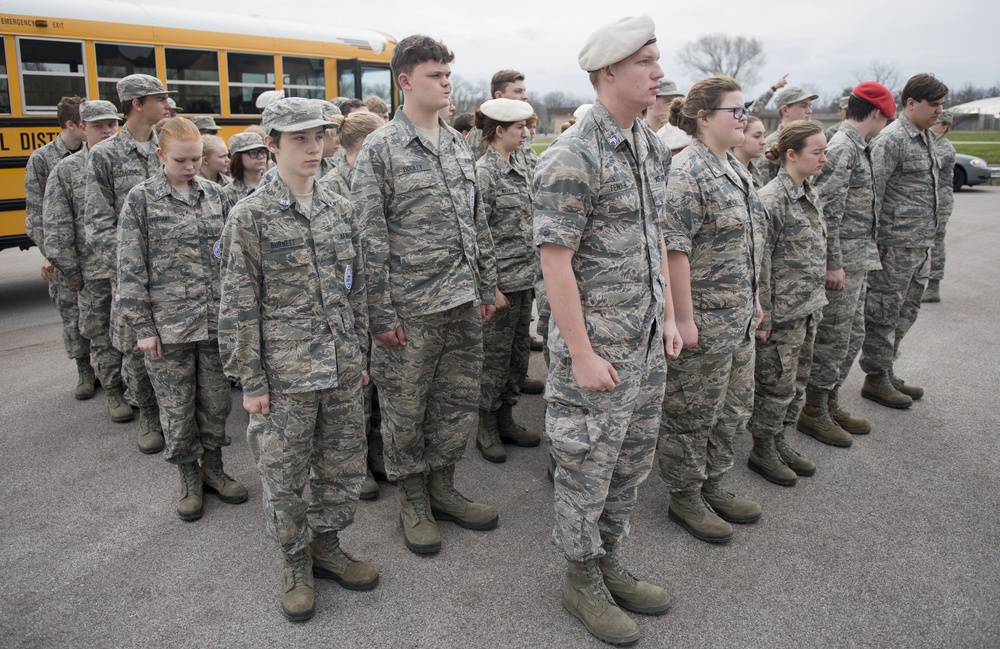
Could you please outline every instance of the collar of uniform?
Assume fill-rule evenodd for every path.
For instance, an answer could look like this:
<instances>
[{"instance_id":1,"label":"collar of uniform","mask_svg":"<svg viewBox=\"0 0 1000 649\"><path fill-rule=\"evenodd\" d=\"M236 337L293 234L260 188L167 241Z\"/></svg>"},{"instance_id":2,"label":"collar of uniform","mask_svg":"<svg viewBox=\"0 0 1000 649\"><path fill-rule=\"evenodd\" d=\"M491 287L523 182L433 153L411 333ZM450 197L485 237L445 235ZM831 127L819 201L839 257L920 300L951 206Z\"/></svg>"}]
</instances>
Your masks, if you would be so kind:
<instances>
[{"instance_id":1,"label":"collar of uniform","mask_svg":"<svg viewBox=\"0 0 1000 649\"><path fill-rule=\"evenodd\" d=\"M127 127L127 124L124 124L117 135L122 146L127 150L138 149L138 143ZM155 131L150 133L153 146L150 152L150 155L155 155L155 150L157 146L157 137Z\"/></svg>"},{"instance_id":2,"label":"collar of uniform","mask_svg":"<svg viewBox=\"0 0 1000 649\"><path fill-rule=\"evenodd\" d=\"M801 193L795 181L785 169L782 167L776 177L791 200L796 201L804 199L815 205L818 201L816 196L815 191L810 179L804 179Z\"/></svg>"},{"instance_id":3,"label":"collar of uniform","mask_svg":"<svg viewBox=\"0 0 1000 649\"><path fill-rule=\"evenodd\" d=\"M919 130L905 115L901 114L898 119L901 128L904 129L907 134L911 139L916 138L924 134L924 132Z\"/></svg>"},{"instance_id":4,"label":"collar of uniform","mask_svg":"<svg viewBox=\"0 0 1000 649\"><path fill-rule=\"evenodd\" d=\"M728 176L728 170L718 155L713 151L703 142L697 138L692 138L691 144L687 146L700 156L715 177ZM738 170L742 165L727 151L725 160L729 162L729 165L740 179L744 181L749 181L749 177L744 177Z\"/></svg>"},{"instance_id":5,"label":"collar of uniform","mask_svg":"<svg viewBox=\"0 0 1000 649\"><path fill-rule=\"evenodd\" d=\"M855 145L860 150L866 150L869 146L871 140L867 141L860 134L854 126L845 121L841 125L838 131L844 133Z\"/></svg>"},{"instance_id":6,"label":"collar of uniform","mask_svg":"<svg viewBox=\"0 0 1000 649\"><path fill-rule=\"evenodd\" d=\"M161 170L151 177L151 188L156 198L159 199L169 195L173 195L179 200L185 201L184 197L171 186L164 172ZM197 193L203 196L205 192L201 182L208 182L197 176L190 184L192 194Z\"/></svg>"},{"instance_id":7,"label":"collar of uniform","mask_svg":"<svg viewBox=\"0 0 1000 649\"><path fill-rule=\"evenodd\" d=\"M64 158L73 152L69 150L62 138L61 134L52 139L53 146L56 150L58 154L59 158Z\"/></svg>"},{"instance_id":8,"label":"collar of uniform","mask_svg":"<svg viewBox=\"0 0 1000 649\"><path fill-rule=\"evenodd\" d=\"M506 176L512 171L518 172L517 168L509 161L503 158L492 146L488 146L483 158L487 158L482 163L495 166L500 171L501 175Z\"/></svg>"},{"instance_id":9,"label":"collar of uniform","mask_svg":"<svg viewBox=\"0 0 1000 649\"><path fill-rule=\"evenodd\" d=\"M616 151L621 149L626 144L628 140L622 129L599 100L593 104L591 112L602 138L606 140ZM633 131L633 139L638 142L638 138Z\"/></svg>"},{"instance_id":10,"label":"collar of uniform","mask_svg":"<svg viewBox=\"0 0 1000 649\"><path fill-rule=\"evenodd\" d=\"M298 205L295 196L281 178L277 172L266 185L262 183L256 191L265 196L268 203L273 203L283 210L289 209L293 205ZM310 221L316 212L319 205L327 205L331 203L320 182L314 182L313 191L313 204L312 209L308 215L301 209L296 210Z\"/></svg>"},{"instance_id":11,"label":"collar of uniform","mask_svg":"<svg viewBox=\"0 0 1000 649\"><path fill-rule=\"evenodd\" d=\"M399 127L404 133L402 139L404 146L409 146L413 140L421 142L426 149L433 150L430 145L422 140L414 125L405 115L402 109L396 111L392 123L399 122ZM440 132L440 144L442 149L445 142L445 138L453 139L451 132L441 117L437 116Z\"/></svg>"}]
</instances>

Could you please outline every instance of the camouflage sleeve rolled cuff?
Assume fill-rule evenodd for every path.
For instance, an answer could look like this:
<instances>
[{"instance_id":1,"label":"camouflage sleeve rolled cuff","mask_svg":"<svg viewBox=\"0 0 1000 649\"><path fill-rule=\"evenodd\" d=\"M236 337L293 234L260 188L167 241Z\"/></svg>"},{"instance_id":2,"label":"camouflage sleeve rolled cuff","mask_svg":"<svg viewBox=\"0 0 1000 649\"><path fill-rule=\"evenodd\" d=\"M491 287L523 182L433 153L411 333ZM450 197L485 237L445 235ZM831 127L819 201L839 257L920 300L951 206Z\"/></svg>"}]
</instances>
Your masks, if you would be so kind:
<instances>
[{"instance_id":1,"label":"camouflage sleeve rolled cuff","mask_svg":"<svg viewBox=\"0 0 1000 649\"><path fill-rule=\"evenodd\" d=\"M591 178L579 152L568 147L550 150L545 161L546 176L543 183L537 173L534 184L533 201L533 242L536 247L550 242L573 250L579 250L581 239L588 222L588 215L591 210Z\"/></svg>"}]
</instances>

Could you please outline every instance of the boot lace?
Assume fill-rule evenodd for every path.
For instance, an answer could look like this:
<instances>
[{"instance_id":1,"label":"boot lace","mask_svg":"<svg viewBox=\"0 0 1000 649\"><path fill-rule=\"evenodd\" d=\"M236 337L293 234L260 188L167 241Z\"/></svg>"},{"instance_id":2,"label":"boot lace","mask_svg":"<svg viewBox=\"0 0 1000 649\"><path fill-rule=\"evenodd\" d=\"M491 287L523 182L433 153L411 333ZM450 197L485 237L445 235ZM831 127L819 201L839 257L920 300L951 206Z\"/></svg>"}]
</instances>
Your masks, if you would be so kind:
<instances>
[{"instance_id":1,"label":"boot lace","mask_svg":"<svg viewBox=\"0 0 1000 649\"><path fill-rule=\"evenodd\" d=\"M291 573L293 588L306 585L306 575L305 575L307 564L306 556L304 551L300 551L290 556L289 566Z\"/></svg>"},{"instance_id":2,"label":"boot lace","mask_svg":"<svg viewBox=\"0 0 1000 649\"><path fill-rule=\"evenodd\" d=\"M429 498L420 481L416 480L401 480L399 481L403 488L407 498L413 507L418 517L422 519L430 519L430 513Z\"/></svg>"}]
</instances>

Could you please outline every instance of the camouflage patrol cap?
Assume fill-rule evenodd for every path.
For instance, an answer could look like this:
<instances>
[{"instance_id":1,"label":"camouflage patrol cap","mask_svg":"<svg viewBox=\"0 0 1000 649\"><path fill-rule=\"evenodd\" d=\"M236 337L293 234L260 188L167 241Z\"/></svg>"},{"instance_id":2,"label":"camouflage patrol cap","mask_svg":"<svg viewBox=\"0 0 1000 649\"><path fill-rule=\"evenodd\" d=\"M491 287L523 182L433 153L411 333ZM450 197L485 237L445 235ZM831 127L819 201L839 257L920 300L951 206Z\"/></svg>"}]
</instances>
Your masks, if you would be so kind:
<instances>
[{"instance_id":1,"label":"camouflage patrol cap","mask_svg":"<svg viewBox=\"0 0 1000 649\"><path fill-rule=\"evenodd\" d=\"M845 109L848 107L850 95L841 97L838 101L839 109Z\"/></svg>"},{"instance_id":2,"label":"camouflage patrol cap","mask_svg":"<svg viewBox=\"0 0 1000 649\"><path fill-rule=\"evenodd\" d=\"M679 90L676 82L662 77L658 82L658 88L657 97L667 97L676 96L683 97L686 93Z\"/></svg>"},{"instance_id":3,"label":"camouflage patrol cap","mask_svg":"<svg viewBox=\"0 0 1000 649\"><path fill-rule=\"evenodd\" d=\"M231 154L235 154L266 147L263 140L257 133L249 132L241 132L230 137L228 141L228 148Z\"/></svg>"},{"instance_id":4,"label":"camouflage patrol cap","mask_svg":"<svg viewBox=\"0 0 1000 649\"><path fill-rule=\"evenodd\" d=\"M144 74L133 74L123 78L117 83L116 87L120 102L130 101L136 99L152 95L165 94L173 94L177 91L167 91L162 82L155 77Z\"/></svg>"},{"instance_id":5,"label":"camouflage patrol cap","mask_svg":"<svg viewBox=\"0 0 1000 649\"><path fill-rule=\"evenodd\" d=\"M789 86L784 89L774 97L774 104L779 108L807 100L810 101L817 99L818 95L810 93L798 87Z\"/></svg>"},{"instance_id":6,"label":"camouflage patrol cap","mask_svg":"<svg viewBox=\"0 0 1000 649\"><path fill-rule=\"evenodd\" d=\"M317 99L316 101L320 102L324 119L329 119L329 118L342 115L340 108L331 102Z\"/></svg>"},{"instance_id":7,"label":"camouflage patrol cap","mask_svg":"<svg viewBox=\"0 0 1000 649\"><path fill-rule=\"evenodd\" d=\"M195 116L187 118L201 131L209 131L216 133L221 129L215 122L213 117L209 115L204 115L202 116Z\"/></svg>"},{"instance_id":8,"label":"camouflage patrol cap","mask_svg":"<svg viewBox=\"0 0 1000 649\"><path fill-rule=\"evenodd\" d=\"M954 113L950 110L943 110L939 116L937 122L946 124L950 125L953 124L954 118Z\"/></svg>"},{"instance_id":9,"label":"camouflage patrol cap","mask_svg":"<svg viewBox=\"0 0 1000 649\"><path fill-rule=\"evenodd\" d=\"M262 115L262 127L267 134L272 131L285 132L302 131L317 127L330 128L335 124L324 119L322 103L310 99L298 97L288 97L275 102L266 107Z\"/></svg>"},{"instance_id":10,"label":"camouflage patrol cap","mask_svg":"<svg viewBox=\"0 0 1000 649\"><path fill-rule=\"evenodd\" d=\"M117 121L119 118L117 109L111 102L102 100L85 101L80 107L80 117L82 122L92 122L113 119Z\"/></svg>"},{"instance_id":11,"label":"camouflage patrol cap","mask_svg":"<svg viewBox=\"0 0 1000 649\"><path fill-rule=\"evenodd\" d=\"M179 111L183 111L183 108L178 106L174 100L173 98L168 97L168 105L172 110Z\"/></svg>"}]
</instances>

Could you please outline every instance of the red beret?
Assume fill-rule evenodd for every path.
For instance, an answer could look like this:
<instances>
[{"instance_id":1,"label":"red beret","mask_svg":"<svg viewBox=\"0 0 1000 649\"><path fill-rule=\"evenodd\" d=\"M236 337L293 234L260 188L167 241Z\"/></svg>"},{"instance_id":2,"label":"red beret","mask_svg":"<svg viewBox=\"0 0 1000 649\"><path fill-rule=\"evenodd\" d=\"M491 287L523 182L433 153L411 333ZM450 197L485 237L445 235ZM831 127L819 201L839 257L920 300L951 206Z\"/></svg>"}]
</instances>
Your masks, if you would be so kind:
<instances>
[{"instance_id":1,"label":"red beret","mask_svg":"<svg viewBox=\"0 0 1000 649\"><path fill-rule=\"evenodd\" d=\"M855 97L865 100L873 105L888 118L893 118L896 111L896 104L891 92L884 86L876 82L867 81L861 83L855 87L852 93Z\"/></svg>"}]
</instances>

